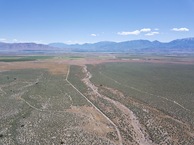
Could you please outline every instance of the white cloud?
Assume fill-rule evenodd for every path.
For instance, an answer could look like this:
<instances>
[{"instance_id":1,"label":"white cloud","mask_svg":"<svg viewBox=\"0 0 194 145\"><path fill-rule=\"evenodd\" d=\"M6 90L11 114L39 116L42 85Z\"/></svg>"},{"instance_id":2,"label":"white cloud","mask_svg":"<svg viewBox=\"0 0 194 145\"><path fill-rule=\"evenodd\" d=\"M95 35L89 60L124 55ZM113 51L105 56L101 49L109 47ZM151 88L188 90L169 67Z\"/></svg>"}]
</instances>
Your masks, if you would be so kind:
<instances>
[{"instance_id":1,"label":"white cloud","mask_svg":"<svg viewBox=\"0 0 194 145\"><path fill-rule=\"evenodd\" d=\"M127 31L121 32L116 33L119 35L127 36L125 35L139 35L141 32L138 30L134 30L136 31L126 32Z\"/></svg>"},{"instance_id":2,"label":"white cloud","mask_svg":"<svg viewBox=\"0 0 194 145\"><path fill-rule=\"evenodd\" d=\"M125 36L128 35L138 35L143 32L149 32L152 30L149 28L143 28L143 29L132 31L127 31L119 32L116 34Z\"/></svg>"},{"instance_id":3,"label":"white cloud","mask_svg":"<svg viewBox=\"0 0 194 145\"><path fill-rule=\"evenodd\" d=\"M0 41L3 42L7 41L8 40L4 38L0 38Z\"/></svg>"},{"instance_id":4,"label":"white cloud","mask_svg":"<svg viewBox=\"0 0 194 145\"><path fill-rule=\"evenodd\" d=\"M151 36L159 34L159 32L151 32L144 35L148 36Z\"/></svg>"},{"instance_id":5,"label":"white cloud","mask_svg":"<svg viewBox=\"0 0 194 145\"><path fill-rule=\"evenodd\" d=\"M15 42L19 42L18 41L17 39L13 39L14 44Z\"/></svg>"},{"instance_id":6,"label":"white cloud","mask_svg":"<svg viewBox=\"0 0 194 145\"><path fill-rule=\"evenodd\" d=\"M184 32L185 31L186 32L190 30L187 28L174 28L170 30L173 30L171 31Z\"/></svg>"},{"instance_id":7,"label":"white cloud","mask_svg":"<svg viewBox=\"0 0 194 145\"><path fill-rule=\"evenodd\" d=\"M150 32L152 30L149 28L144 28L139 31L141 32Z\"/></svg>"},{"instance_id":8,"label":"white cloud","mask_svg":"<svg viewBox=\"0 0 194 145\"><path fill-rule=\"evenodd\" d=\"M159 29L157 28L153 29L156 31L159 31Z\"/></svg>"},{"instance_id":9,"label":"white cloud","mask_svg":"<svg viewBox=\"0 0 194 145\"><path fill-rule=\"evenodd\" d=\"M91 34L90 36L96 37L98 35L96 34Z\"/></svg>"},{"instance_id":10,"label":"white cloud","mask_svg":"<svg viewBox=\"0 0 194 145\"><path fill-rule=\"evenodd\" d=\"M63 42L66 44L84 44L86 42L82 42L75 40L68 40Z\"/></svg>"}]
</instances>

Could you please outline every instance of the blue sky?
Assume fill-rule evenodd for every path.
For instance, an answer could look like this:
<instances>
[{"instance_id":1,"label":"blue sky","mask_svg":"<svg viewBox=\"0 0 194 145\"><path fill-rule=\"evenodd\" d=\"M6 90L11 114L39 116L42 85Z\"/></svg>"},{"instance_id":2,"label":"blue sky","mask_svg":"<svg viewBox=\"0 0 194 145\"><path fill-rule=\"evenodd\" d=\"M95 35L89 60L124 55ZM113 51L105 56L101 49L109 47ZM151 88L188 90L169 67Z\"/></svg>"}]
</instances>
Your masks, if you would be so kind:
<instances>
[{"instance_id":1,"label":"blue sky","mask_svg":"<svg viewBox=\"0 0 194 145\"><path fill-rule=\"evenodd\" d=\"M125 41L138 39L157 40L164 42L176 39L190 37L194 37L194 0L0 0L0 41L5 42L24 42L49 43L53 42L76 43L84 43L88 42L91 43L101 41Z\"/></svg>"}]
</instances>

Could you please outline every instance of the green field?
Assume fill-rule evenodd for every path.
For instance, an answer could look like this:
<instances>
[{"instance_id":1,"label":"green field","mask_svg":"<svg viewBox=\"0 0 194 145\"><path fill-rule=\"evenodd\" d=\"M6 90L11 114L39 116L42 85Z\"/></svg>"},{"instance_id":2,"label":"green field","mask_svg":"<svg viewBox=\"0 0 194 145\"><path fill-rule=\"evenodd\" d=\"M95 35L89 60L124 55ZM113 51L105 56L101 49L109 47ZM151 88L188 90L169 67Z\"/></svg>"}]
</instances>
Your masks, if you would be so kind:
<instances>
[{"instance_id":1,"label":"green field","mask_svg":"<svg viewBox=\"0 0 194 145\"><path fill-rule=\"evenodd\" d=\"M54 57L52 56L40 56L36 55L38 56L0 56L0 62L17 62L28 61L32 61L39 60L50 59Z\"/></svg>"}]
</instances>

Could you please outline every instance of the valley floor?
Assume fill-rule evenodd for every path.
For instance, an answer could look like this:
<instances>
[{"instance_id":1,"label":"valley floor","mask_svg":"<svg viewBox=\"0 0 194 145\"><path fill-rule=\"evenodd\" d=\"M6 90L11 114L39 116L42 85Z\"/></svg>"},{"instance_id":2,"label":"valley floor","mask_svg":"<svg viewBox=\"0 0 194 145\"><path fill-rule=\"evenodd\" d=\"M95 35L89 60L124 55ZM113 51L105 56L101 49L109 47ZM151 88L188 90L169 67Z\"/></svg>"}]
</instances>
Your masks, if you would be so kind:
<instances>
[{"instance_id":1,"label":"valley floor","mask_svg":"<svg viewBox=\"0 0 194 145\"><path fill-rule=\"evenodd\" d=\"M33 144L66 144L71 145L81 144L131 145L174 144L190 145L194 144L194 109L193 105L194 101L194 66L191 61L171 62L165 60L131 59L114 59L110 54L108 59L83 59L83 58L71 60L58 57L53 59L24 62L0 62L0 144L6 145Z\"/></svg>"}]
</instances>

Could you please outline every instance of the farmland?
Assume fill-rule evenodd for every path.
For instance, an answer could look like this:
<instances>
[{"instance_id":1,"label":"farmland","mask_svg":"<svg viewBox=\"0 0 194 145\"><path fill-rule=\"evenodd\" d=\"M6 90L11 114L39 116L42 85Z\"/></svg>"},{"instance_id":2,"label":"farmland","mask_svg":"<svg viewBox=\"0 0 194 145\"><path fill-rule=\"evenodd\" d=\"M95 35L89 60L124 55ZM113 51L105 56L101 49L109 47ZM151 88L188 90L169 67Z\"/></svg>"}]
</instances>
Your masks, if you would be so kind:
<instances>
[{"instance_id":1,"label":"farmland","mask_svg":"<svg viewBox=\"0 0 194 145\"><path fill-rule=\"evenodd\" d=\"M194 144L194 109L193 105L194 101L194 70L193 57L158 56L131 56L127 54L78 54L69 54L49 56L0 56L0 144L10 145L29 144L69 144L73 145L80 144L106 144L115 145L146 144L150 145L155 144L186 144L190 145Z\"/></svg>"}]
</instances>

